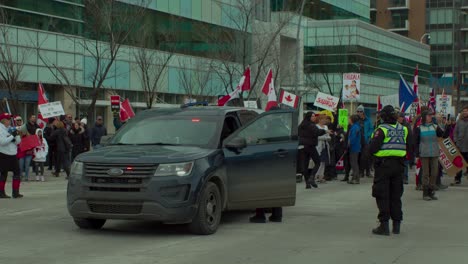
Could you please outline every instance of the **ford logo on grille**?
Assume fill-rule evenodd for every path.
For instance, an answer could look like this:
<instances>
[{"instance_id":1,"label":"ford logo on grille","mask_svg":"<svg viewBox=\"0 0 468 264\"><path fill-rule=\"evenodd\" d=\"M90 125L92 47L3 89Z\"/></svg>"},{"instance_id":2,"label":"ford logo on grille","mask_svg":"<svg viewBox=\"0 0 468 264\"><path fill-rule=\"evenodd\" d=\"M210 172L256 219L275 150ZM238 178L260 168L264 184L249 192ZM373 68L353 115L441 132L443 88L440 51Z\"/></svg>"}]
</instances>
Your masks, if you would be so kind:
<instances>
[{"instance_id":1,"label":"ford logo on grille","mask_svg":"<svg viewBox=\"0 0 468 264\"><path fill-rule=\"evenodd\" d=\"M119 176L124 174L124 171L121 169L116 168L112 168L108 170L107 173L108 175L113 176Z\"/></svg>"}]
</instances>

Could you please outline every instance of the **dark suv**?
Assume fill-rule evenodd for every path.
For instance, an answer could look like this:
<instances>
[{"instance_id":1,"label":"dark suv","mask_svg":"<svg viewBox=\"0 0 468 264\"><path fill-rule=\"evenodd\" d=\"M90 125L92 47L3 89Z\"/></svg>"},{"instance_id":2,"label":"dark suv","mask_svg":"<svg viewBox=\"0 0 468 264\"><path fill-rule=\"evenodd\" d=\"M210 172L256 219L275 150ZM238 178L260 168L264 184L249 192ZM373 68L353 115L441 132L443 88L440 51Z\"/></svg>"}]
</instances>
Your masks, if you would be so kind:
<instances>
[{"instance_id":1,"label":"dark suv","mask_svg":"<svg viewBox=\"0 0 468 264\"><path fill-rule=\"evenodd\" d=\"M296 195L295 166L297 150L297 112L286 110L279 110L261 113L247 109L227 107L193 107L189 108L160 109L148 110L140 113L126 124L110 139L105 147L78 156L72 166L71 175L68 183L67 200L68 210L79 228L100 229L108 219L153 220L168 223L190 223L191 230L197 234L211 234L217 231L222 211L229 210L290 206L294 205Z\"/></svg>"}]
</instances>

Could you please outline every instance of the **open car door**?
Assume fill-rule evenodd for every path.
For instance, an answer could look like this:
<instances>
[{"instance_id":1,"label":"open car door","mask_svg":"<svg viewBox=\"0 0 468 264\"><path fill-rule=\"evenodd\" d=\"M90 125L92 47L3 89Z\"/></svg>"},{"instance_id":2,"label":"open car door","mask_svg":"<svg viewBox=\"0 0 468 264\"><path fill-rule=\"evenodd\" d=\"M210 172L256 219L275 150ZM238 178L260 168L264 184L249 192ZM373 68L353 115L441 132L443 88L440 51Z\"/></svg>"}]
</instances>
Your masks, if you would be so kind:
<instances>
[{"instance_id":1,"label":"open car door","mask_svg":"<svg viewBox=\"0 0 468 264\"><path fill-rule=\"evenodd\" d=\"M295 204L296 190L296 160L298 144L297 138L298 112L287 110L279 110L263 113L228 137L224 142L223 149L225 158L228 192L228 210L241 209L291 206Z\"/></svg>"}]
</instances>

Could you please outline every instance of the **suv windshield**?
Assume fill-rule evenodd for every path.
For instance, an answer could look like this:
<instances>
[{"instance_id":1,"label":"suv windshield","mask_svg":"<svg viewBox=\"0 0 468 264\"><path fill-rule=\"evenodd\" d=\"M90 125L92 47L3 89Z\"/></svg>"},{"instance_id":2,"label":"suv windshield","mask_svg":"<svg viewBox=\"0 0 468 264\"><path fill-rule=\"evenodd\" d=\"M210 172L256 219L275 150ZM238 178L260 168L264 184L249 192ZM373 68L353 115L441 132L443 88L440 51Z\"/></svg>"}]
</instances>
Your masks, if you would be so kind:
<instances>
[{"instance_id":1,"label":"suv windshield","mask_svg":"<svg viewBox=\"0 0 468 264\"><path fill-rule=\"evenodd\" d=\"M216 119L207 117L199 117L195 118L183 116L158 116L147 118L133 122L123 127L114 137L111 143L113 145L188 145L204 147L208 147L217 143L217 128L218 124Z\"/></svg>"}]
</instances>

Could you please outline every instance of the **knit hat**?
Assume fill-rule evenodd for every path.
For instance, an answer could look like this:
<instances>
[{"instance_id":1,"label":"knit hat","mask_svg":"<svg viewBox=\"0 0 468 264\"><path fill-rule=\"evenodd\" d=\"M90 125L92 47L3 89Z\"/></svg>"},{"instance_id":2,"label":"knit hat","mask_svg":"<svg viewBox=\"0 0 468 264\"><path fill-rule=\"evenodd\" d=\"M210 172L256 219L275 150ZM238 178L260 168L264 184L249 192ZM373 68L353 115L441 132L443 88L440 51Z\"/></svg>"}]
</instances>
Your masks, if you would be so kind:
<instances>
[{"instance_id":1,"label":"knit hat","mask_svg":"<svg viewBox=\"0 0 468 264\"><path fill-rule=\"evenodd\" d=\"M364 112L364 106L363 105L359 105L356 110L358 112Z\"/></svg>"},{"instance_id":2,"label":"knit hat","mask_svg":"<svg viewBox=\"0 0 468 264\"><path fill-rule=\"evenodd\" d=\"M11 117L11 115L7 113L4 113L0 114L0 120L6 119L10 119Z\"/></svg>"},{"instance_id":3,"label":"knit hat","mask_svg":"<svg viewBox=\"0 0 468 264\"><path fill-rule=\"evenodd\" d=\"M80 122L86 125L87 125L87 118L83 118Z\"/></svg>"}]
</instances>

